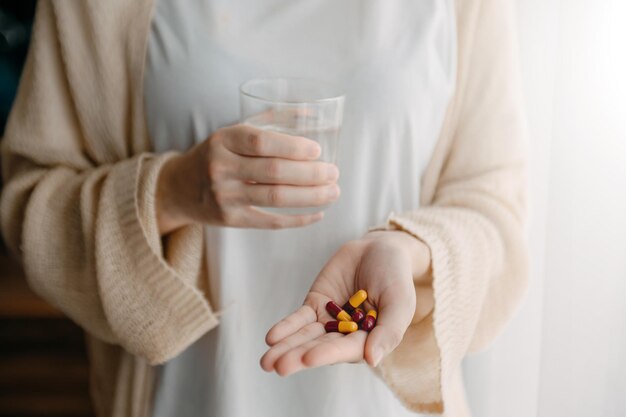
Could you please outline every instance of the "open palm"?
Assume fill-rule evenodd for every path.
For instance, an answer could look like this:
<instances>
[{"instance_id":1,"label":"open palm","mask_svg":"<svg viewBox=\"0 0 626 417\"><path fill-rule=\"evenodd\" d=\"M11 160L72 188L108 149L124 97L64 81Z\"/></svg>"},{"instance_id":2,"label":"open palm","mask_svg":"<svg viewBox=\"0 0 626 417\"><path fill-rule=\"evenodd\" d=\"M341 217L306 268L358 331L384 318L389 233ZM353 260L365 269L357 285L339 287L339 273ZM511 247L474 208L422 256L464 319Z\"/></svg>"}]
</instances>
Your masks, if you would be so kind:
<instances>
[{"instance_id":1,"label":"open palm","mask_svg":"<svg viewBox=\"0 0 626 417\"><path fill-rule=\"evenodd\" d=\"M317 277L307 295L302 307L273 326L267 334L266 341L270 348L261 359L261 367L267 371L275 371L284 377L304 369L342 362L358 362L364 359L372 366L376 366L384 356L393 350L400 342L415 313L416 299L413 281L413 260L408 239L415 238L396 232L373 232L360 239L345 244L328 262ZM378 311L377 326L369 333L362 330L346 335L325 332L324 323L336 319L329 315L325 308L327 302L332 300L341 305L360 288L368 292L365 310L373 308Z\"/></svg>"}]
</instances>

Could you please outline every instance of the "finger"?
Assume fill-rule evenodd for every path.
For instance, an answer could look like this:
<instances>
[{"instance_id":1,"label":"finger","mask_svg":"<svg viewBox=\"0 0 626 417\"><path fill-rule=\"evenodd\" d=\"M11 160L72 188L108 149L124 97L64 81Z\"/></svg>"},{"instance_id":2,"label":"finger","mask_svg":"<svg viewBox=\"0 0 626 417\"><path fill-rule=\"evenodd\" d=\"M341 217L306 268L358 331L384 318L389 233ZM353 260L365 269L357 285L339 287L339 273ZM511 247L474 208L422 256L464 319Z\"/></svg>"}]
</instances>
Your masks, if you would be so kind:
<instances>
[{"instance_id":1,"label":"finger","mask_svg":"<svg viewBox=\"0 0 626 417\"><path fill-rule=\"evenodd\" d=\"M317 367L344 362L358 362L362 360L364 355L364 347L367 336L367 333L363 331L358 331L340 338L336 338L322 341L303 355L302 361L305 366L309 368Z\"/></svg>"},{"instance_id":2,"label":"finger","mask_svg":"<svg viewBox=\"0 0 626 417\"><path fill-rule=\"evenodd\" d=\"M409 296L405 299L385 294L380 301L377 321L376 325L369 335L366 342L364 357L371 366L377 366L383 358L393 351L401 342L415 310L415 305L411 302Z\"/></svg>"},{"instance_id":3,"label":"finger","mask_svg":"<svg viewBox=\"0 0 626 417\"><path fill-rule=\"evenodd\" d=\"M320 186L312 186L308 187L284 185L245 184L243 192L246 197L245 203L256 206L269 207L318 207L332 202L338 199L340 194L339 187L335 184Z\"/></svg>"},{"instance_id":4,"label":"finger","mask_svg":"<svg viewBox=\"0 0 626 417\"><path fill-rule=\"evenodd\" d=\"M289 351L301 345L317 338L325 333L324 327L320 322L315 322L306 325L291 335L286 337L275 344L263 355L260 362L262 369L269 372L273 370L276 360Z\"/></svg>"},{"instance_id":5,"label":"finger","mask_svg":"<svg viewBox=\"0 0 626 417\"><path fill-rule=\"evenodd\" d=\"M266 336L266 344L272 346L287 337L295 333L309 324L316 322L317 317L315 312L311 307L304 305L293 313L283 319L272 327L268 332Z\"/></svg>"},{"instance_id":6,"label":"finger","mask_svg":"<svg viewBox=\"0 0 626 417\"><path fill-rule=\"evenodd\" d=\"M248 156L275 157L296 160L316 160L321 154L321 148L318 143L308 138L270 131L261 130L248 125L239 124L222 130L223 140L224 146L231 151L240 155Z\"/></svg>"},{"instance_id":7,"label":"finger","mask_svg":"<svg viewBox=\"0 0 626 417\"><path fill-rule=\"evenodd\" d=\"M243 210L245 219L242 227L246 227L264 229L279 229L301 227L307 226L321 220L324 216L324 212L319 212L311 214L293 215L284 215L271 213L252 207L248 207Z\"/></svg>"},{"instance_id":8,"label":"finger","mask_svg":"<svg viewBox=\"0 0 626 417\"><path fill-rule=\"evenodd\" d=\"M307 367L303 361L304 355L312 348L322 343L344 337L344 335L337 333L327 333L317 338L305 343L290 350L277 359L274 364L274 368L277 373L282 376L287 376L304 369Z\"/></svg>"},{"instance_id":9,"label":"finger","mask_svg":"<svg viewBox=\"0 0 626 417\"><path fill-rule=\"evenodd\" d=\"M277 158L267 158L241 157L239 178L246 181L252 181L256 183L267 184L279 184L309 186L320 185L334 182L338 179L339 173L337 167L333 164L317 161L295 161Z\"/></svg>"}]
</instances>

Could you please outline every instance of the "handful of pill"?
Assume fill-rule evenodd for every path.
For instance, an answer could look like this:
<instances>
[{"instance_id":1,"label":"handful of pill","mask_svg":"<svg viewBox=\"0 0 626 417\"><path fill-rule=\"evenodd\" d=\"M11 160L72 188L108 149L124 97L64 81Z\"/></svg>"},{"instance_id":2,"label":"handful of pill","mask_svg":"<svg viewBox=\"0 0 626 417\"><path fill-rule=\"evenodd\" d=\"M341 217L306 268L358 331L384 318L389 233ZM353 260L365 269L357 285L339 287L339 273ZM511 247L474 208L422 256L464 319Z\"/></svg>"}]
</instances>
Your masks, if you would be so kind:
<instances>
[{"instance_id":1,"label":"handful of pill","mask_svg":"<svg viewBox=\"0 0 626 417\"><path fill-rule=\"evenodd\" d=\"M377 314L376 310L369 310L366 315L363 310L359 307L367 298L367 292L364 290L359 290L341 307L331 299L326 305L326 309L330 315L337 319L337 321L329 321L325 326L326 332L339 332L345 334L354 332L360 329L370 332L376 325Z\"/></svg>"}]
</instances>

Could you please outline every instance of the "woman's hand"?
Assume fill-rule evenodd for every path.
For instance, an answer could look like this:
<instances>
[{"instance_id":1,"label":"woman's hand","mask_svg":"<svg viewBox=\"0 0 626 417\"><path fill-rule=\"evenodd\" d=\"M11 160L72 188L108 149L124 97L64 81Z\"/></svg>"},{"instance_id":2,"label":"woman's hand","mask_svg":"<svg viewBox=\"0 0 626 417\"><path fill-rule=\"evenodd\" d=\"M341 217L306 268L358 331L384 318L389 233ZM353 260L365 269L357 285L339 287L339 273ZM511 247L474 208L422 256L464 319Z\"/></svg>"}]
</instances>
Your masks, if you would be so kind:
<instances>
[{"instance_id":1,"label":"woman's hand","mask_svg":"<svg viewBox=\"0 0 626 417\"><path fill-rule=\"evenodd\" d=\"M399 231L377 231L369 233L360 239L347 243L328 262L318 276L306 297L302 307L272 327L267 334L266 341L270 348L261 359L261 367L268 372L273 370L284 376L305 369L342 362L358 362L364 359L374 367L400 343L406 330L413 320L419 320L429 314L433 307L430 277L430 251L425 244L407 233ZM325 333L324 324L333 319L325 310L326 303L331 299L341 305L358 289L365 289L369 295L364 309L374 308L379 312L376 326L369 334L362 330L346 335L335 333ZM416 309L416 293L418 305Z\"/></svg>"},{"instance_id":2,"label":"woman's hand","mask_svg":"<svg viewBox=\"0 0 626 417\"><path fill-rule=\"evenodd\" d=\"M316 161L322 150L314 140L272 132L263 131L247 125L240 124L218 130L213 135L184 154L167 161L159 176L156 198L157 216L160 233L165 234L177 228L194 222L235 227L269 228L273 229L304 226L320 220L323 213L300 215L280 215L259 210L253 206L280 207L301 207L322 206L339 198L339 189L336 183L339 173L335 165Z\"/></svg>"}]
</instances>

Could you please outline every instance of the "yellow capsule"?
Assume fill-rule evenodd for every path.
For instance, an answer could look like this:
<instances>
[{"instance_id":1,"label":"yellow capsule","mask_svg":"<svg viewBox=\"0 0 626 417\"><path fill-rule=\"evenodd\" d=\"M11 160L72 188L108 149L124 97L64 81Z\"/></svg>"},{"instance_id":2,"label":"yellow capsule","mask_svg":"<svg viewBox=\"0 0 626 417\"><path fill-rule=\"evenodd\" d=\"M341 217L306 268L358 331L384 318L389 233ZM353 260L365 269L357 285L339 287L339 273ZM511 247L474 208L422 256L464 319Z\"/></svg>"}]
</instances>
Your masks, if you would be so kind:
<instances>
[{"instance_id":1,"label":"yellow capsule","mask_svg":"<svg viewBox=\"0 0 626 417\"><path fill-rule=\"evenodd\" d=\"M350 321L340 321L338 327L339 332L344 333L350 333L354 332L358 330L358 326L357 323Z\"/></svg>"},{"instance_id":2,"label":"yellow capsule","mask_svg":"<svg viewBox=\"0 0 626 417\"><path fill-rule=\"evenodd\" d=\"M346 311L342 310L337 314L337 319L341 322L348 322L352 320L351 316L346 312Z\"/></svg>"},{"instance_id":3,"label":"yellow capsule","mask_svg":"<svg viewBox=\"0 0 626 417\"><path fill-rule=\"evenodd\" d=\"M366 291L361 289L351 296L347 303L343 306L343 309L349 312L351 312L356 308L360 306L367 298L367 296L368 296Z\"/></svg>"},{"instance_id":4,"label":"yellow capsule","mask_svg":"<svg viewBox=\"0 0 626 417\"><path fill-rule=\"evenodd\" d=\"M358 330L358 326L356 322L338 321L331 321L325 324L325 330L328 332L338 332L346 334L346 333L350 333L354 332Z\"/></svg>"},{"instance_id":5,"label":"yellow capsule","mask_svg":"<svg viewBox=\"0 0 626 417\"><path fill-rule=\"evenodd\" d=\"M341 321L349 321L351 320L351 316L338 305L333 301L331 299L326 305L326 309L330 315L336 318Z\"/></svg>"}]
</instances>

